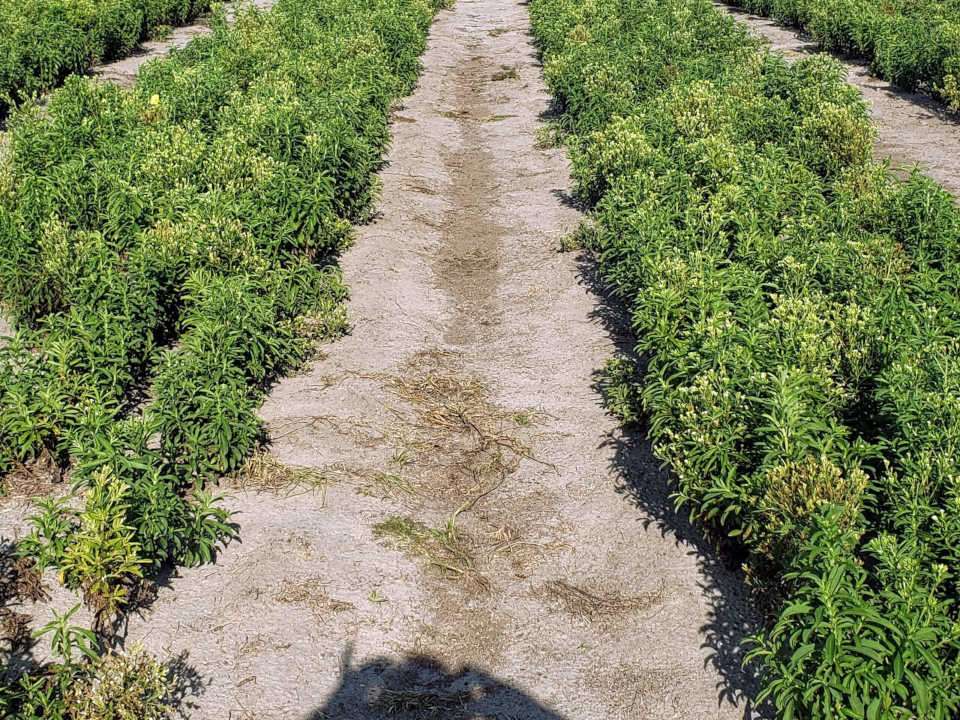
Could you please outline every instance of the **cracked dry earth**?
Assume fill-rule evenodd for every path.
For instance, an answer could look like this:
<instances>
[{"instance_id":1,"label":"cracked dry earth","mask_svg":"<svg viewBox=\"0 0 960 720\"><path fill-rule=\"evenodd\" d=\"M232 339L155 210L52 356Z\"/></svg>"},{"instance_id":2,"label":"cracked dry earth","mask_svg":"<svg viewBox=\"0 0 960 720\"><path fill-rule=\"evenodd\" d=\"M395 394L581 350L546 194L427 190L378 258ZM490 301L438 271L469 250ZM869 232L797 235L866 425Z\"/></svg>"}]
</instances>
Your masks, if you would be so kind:
<instances>
[{"instance_id":1,"label":"cracked dry earth","mask_svg":"<svg viewBox=\"0 0 960 720\"><path fill-rule=\"evenodd\" d=\"M353 331L329 346L308 371L279 383L262 409L276 459L323 477L322 489L231 492L243 543L230 545L215 565L184 571L163 586L153 607L129 623L127 645L139 642L162 656L184 654L197 690L187 706L196 720L299 718L499 718L505 720L711 719L748 717L752 679L741 672L738 644L753 625L739 577L725 568L672 510L665 479L641 437L624 434L601 407L594 374L622 340L615 314L592 291L588 266L556 248L581 219L567 199L568 167L563 151L537 147L537 132L549 107L523 1L462 0L436 18L418 90L394 113L392 150L382 174L383 190L377 219L358 230L357 244L343 257Z\"/></svg>"}]
</instances>

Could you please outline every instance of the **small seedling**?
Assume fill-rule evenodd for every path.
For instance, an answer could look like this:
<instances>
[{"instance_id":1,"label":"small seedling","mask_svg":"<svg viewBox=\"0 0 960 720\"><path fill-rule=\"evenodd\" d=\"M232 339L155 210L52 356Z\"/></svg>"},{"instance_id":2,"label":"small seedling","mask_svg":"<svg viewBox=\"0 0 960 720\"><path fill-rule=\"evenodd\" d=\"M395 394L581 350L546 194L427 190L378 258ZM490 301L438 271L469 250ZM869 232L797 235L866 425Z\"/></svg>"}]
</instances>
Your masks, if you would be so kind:
<instances>
[{"instance_id":1,"label":"small seedling","mask_svg":"<svg viewBox=\"0 0 960 720\"><path fill-rule=\"evenodd\" d=\"M527 427L533 424L534 420L532 413L525 411L514 413L513 420L516 425L520 427Z\"/></svg>"},{"instance_id":2,"label":"small seedling","mask_svg":"<svg viewBox=\"0 0 960 720\"><path fill-rule=\"evenodd\" d=\"M99 657L99 645L95 634L90 630L70 624L70 620L82 605L78 604L63 614L59 614L55 610L53 619L32 634L35 639L47 635L51 635L51 650L53 655L61 659L63 663L69 665L74 663L74 659L86 658L93 661Z\"/></svg>"}]
</instances>

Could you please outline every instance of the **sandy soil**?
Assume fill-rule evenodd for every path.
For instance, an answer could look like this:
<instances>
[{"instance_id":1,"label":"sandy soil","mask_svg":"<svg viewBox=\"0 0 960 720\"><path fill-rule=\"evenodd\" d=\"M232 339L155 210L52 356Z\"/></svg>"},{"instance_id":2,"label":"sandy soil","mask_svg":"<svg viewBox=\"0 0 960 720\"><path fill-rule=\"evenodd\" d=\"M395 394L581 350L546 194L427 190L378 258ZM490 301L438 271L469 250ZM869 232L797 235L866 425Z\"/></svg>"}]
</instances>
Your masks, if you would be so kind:
<instances>
[{"instance_id":1,"label":"sandy soil","mask_svg":"<svg viewBox=\"0 0 960 720\"><path fill-rule=\"evenodd\" d=\"M942 104L923 94L906 92L870 74L867 62L858 59L838 58L847 67L847 80L861 91L869 106L871 116L877 128L876 155L881 158L889 158L893 169L903 172L917 166L955 195L960 195L960 124L957 117L946 113ZM768 41L772 49L782 53L790 60L821 51L818 45L800 31L782 26L770 19L750 14L740 8L717 2L718 9L729 13Z\"/></svg>"},{"instance_id":2,"label":"sandy soil","mask_svg":"<svg viewBox=\"0 0 960 720\"><path fill-rule=\"evenodd\" d=\"M747 698L755 684L740 668L739 642L755 628L740 578L721 563L672 507L668 487L642 436L622 432L600 406L594 373L626 338L617 310L595 294L588 264L556 249L581 218L568 199L568 166L563 151L538 149L535 136L549 107L522 0L461 0L434 23L419 89L397 112L378 215L343 259L353 329L302 374L279 383L261 410L281 462L314 469L320 487L233 491L229 502L243 535L216 563L166 579L152 608L129 621L126 638L179 660L191 685L186 707L195 719L517 718L526 720L693 719L753 717ZM0 506L2 527L22 526L23 505ZM53 607L67 608L77 600L54 586Z\"/></svg>"}]
</instances>

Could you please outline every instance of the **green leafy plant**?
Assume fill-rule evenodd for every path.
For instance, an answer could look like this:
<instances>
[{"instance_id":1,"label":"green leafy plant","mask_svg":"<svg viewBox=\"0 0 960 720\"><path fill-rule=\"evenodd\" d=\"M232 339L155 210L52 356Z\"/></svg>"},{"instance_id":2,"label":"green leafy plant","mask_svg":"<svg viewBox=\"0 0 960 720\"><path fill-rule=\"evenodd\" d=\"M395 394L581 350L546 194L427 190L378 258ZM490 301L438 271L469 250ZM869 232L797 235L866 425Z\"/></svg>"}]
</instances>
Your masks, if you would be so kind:
<instances>
[{"instance_id":1,"label":"green leafy plant","mask_svg":"<svg viewBox=\"0 0 960 720\"><path fill-rule=\"evenodd\" d=\"M176 716L171 697L175 690L175 682L167 668L138 646L126 653L108 653L101 658L71 686L66 698L66 704L69 708L70 717L76 720L162 720Z\"/></svg>"},{"instance_id":2,"label":"green leafy plant","mask_svg":"<svg viewBox=\"0 0 960 720\"><path fill-rule=\"evenodd\" d=\"M641 420L637 410L640 404L639 385L636 367L630 358L617 357L609 359L600 374L598 385L602 393L607 410L625 425L635 425Z\"/></svg>"},{"instance_id":3,"label":"green leafy plant","mask_svg":"<svg viewBox=\"0 0 960 720\"><path fill-rule=\"evenodd\" d=\"M374 175L387 143L387 117L392 99L412 86L435 5L417 0L379 0L335 10L314 0L283 0L270 12L242 9L231 26L222 11L211 20L214 32L168 58L145 66L132 92L75 77L51 95L43 113L28 105L11 118L0 222L9 243L0 248L0 298L18 322L17 336L0 350L0 471L8 471L48 454L68 466L88 505L99 502L98 475L106 467L126 489L102 523L85 515L85 552L70 551L64 538L77 535L81 519L67 507L45 508L33 537L23 546L46 567L59 567L67 581L81 587L86 577L115 608L134 559L155 569L167 562L209 559L234 530L210 496L192 493L211 480L238 469L264 438L255 410L270 382L308 359L315 341L344 331L344 287L332 262L349 241L351 221L364 217L377 190ZM109 557L89 555L100 544L113 546ZM163 2L147 13L160 19Z\"/></svg>"},{"instance_id":4,"label":"green leafy plant","mask_svg":"<svg viewBox=\"0 0 960 720\"><path fill-rule=\"evenodd\" d=\"M56 0L50 1L29 0L21 3L0 3L0 114L5 114L9 107L53 87L68 74L85 71L92 63L107 61L129 54L140 41L162 33L171 24L184 24L209 8L209 0L93 0L83 3Z\"/></svg>"},{"instance_id":5,"label":"green leafy plant","mask_svg":"<svg viewBox=\"0 0 960 720\"><path fill-rule=\"evenodd\" d=\"M897 546L897 540L886 535L869 544L884 573L891 573L889 589L878 593L868 583L868 573L856 559L857 533L842 527L849 524L841 508L825 505L817 520L816 527L791 573L785 578L797 586L773 627L758 638L747 659L762 660L775 677L757 700L772 697L782 718L825 717L848 718L928 718L940 720L956 716L960 702L954 689L960 678L960 668L955 661L944 663L942 659L947 651L955 658L960 648L960 625L950 617L950 603L936 597L947 575L944 565L924 569L909 549Z\"/></svg>"},{"instance_id":6,"label":"green leafy plant","mask_svg":"<svg viewBox=\"0 0 960 720\"><path fill-rule=\"evenodd\" d=\"M161 663L138 646L125 653L109 652L101 656L92 651L92 642L82 636L89 631L65 625L69 614L55 618L51 624L54 644L64 645L55 651L71 653L67 662L50 664L21 676L14 683L0 686L0 711L11 720L159 720L175 717L174 699L179 690L178 681L167 665Z\"/></svg>"},{"instance_id":7,"label":"green leafy plant","mask_svg":"<svg viewBox=\"0 0 960 720\"><path fill-rule=\"evenodd\" d=\"M195 566L211 562L215 559L218 545L238 536L238 526L230 520L231 514L217 504L224 498L199 491L193 496L188 515L186 536L189 541L178 554L176 559L185 566Z\"/></svg>"},{"instance_id":8,"label":"green leafy plant","mask_svg":"<svg viewBox=\"0 0 960 720\"><path fill-rule=\"evenodd\" d=\"M951 196L919 174L900 180L870 158L872 131L861 97L845 81L842 66L822 56L790 63L763 48L744 29L702 0L591 2L587 0L534 0L530 11L571 156L578 195L593 209L585 242L602 278L629 308L639 362L629 389L615 381L612 399L624 419L642 418L658 455L674 475L676 502L713 534L736 546L771 623L749 655L763 673L763 694L785 718L953 718L960 706L960 649L957 644L960 518L960 317L954 297L960 281L960 212ZM852 37L886 58L885 40L873 39L875 17L845 24L843 12L871 6L836 0L838 15L824 12L822 2L774 2L767 7L801 24L815 23L838 44ZM904 47L903 83L931 77L941 40L920 48L912 38Z\"/></svg>"},{"instance_id":9,"label":"green leafy plant","mask_svg":"<svg viewBox=\"0 0 960 720\"><path fill-rule=\"evenodd\" d=\"M210 18L211 33L142 68L132 90L72 75L39 106L23 100L97 57L119 54L151 28L177 23L206 5L188 0L73 0L24 5L41 20L39 6L76 17L6 27L0 10L0 96L6 80L5 61L19 68L22 59L2 53L9 36L17 46L38 49L52 58L48 73L29 83L18 75L1 103L20 105L9 116L0 181L0 302L17 329L0 350L0 475L46 463L67 471L75 490L67 500L43 502L20 549L84 595L99 636L108 636L115 619L139 597L144 581L165 566L209 563L239 531L222 499L204 488L242 466L264 439L256 410L271 383L309 359L318 342L345 332L344 286L336 266L337 255L351 242L352 223L368 218L378 189L376 176L389 140L388 119L393 100L413 87L430 22L441 3L430 0L279 0L269 12L245 5L229 20L221 7ZM23 678L8 704L14 717L75 717L79 704L65 697L65 674L46 670ZM93 40L73 30L72 19L97 35Z\"/></svg>"},{"instance_id":10,"label":"green leafy plant","mask_svg":"<svg viewBox=\"0 0 960 720\"><path fill-rule=\"evenodd\" d=\"M142 566L147 562L139 556L140 546L135 540L135 529L127 524L130 492L128 486L114 476L108 469L104 469L94 479L88 491L85 508L79 515L79 525L57 562L60 579L67 587L82 590L86 601L96 614L98 628L106 628L108 622L126 602L132 585L142 577Z\"/></svg>"},{"instance_id":11,"label":"green leafy plant","mask_svg":"<svg viewBox=\"0 0 960 720\"><path fill-rule=\"evenodd\" d=\"M71 542L79 524L78 514L69 504L69 498L42 498L37 501L39 513L30 517L32 528L30 534L19 542L19 550L22 555L35 558L39 572L51 567L56 567Z\"/></svg>"},{"instance_id":12,"label":"green leafy plant","mask_svg":"<svg viewBox=\"0 0 960 720\"><path fill-rule=\"evenodd\" d=\"M34 637L38 638L49 635L53 654L68 666L85 659L90 660L98 660L98 642L94 633L87 629L69 624L71 619L81 606L77 605L61 615L54 611L54 618L43 627L34 632Z\"/></svg>"},{"instance_id":13,"label":"green leafy plant","mask_svg":"<svg viewBox=\"0 0 960 720\"><path fill-rule=\"evenodd\" d=\"M960 55L960 6L955 2L939 2L924 0L918 2L863 0L737 0L736 4L741 5L751 12L774 17L782 22L803 28L826 50L862 56L870 60L874 72L905 89L912 90L923 88L934 92L950 105L956 104L955 97L957 59Z\"/></svg>"}]
</instances>

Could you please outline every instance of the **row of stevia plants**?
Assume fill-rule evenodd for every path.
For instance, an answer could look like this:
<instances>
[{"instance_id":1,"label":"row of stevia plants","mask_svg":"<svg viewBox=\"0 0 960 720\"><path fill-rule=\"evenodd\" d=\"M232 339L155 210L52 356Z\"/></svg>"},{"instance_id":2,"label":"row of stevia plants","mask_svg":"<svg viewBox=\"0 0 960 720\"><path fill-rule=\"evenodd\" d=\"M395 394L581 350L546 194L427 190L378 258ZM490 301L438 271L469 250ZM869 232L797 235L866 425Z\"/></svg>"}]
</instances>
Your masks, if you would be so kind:
<instances>
[{"instance_id":1,"label":"row of stevia plants","mask_svg":"<svg viewBox=\"0 0 960 720\"><path fill-rule=\"evenodd\" d=\"M960 627L957 604L960 555L960 214L950 195L920 173L901 180L871 158L873 133L863 102L835 61L820 55L789 64L704 0L533 0L532 13L550 87L558 103L578 194L594 208L582 235L608 287L628 306L638 349L635 374L614 396L633 397L658 455L673 472L676 500L697 521L745 555L748 577L770 609L766 628L751 640L747 659L761 671L760 702L769 703L782 718L954 718L960 716Z\"/></svg>"},{"instance_id":2,"label":"row of stevia plants","mask_svg":"<svg viewBox=\"0 0 960 720\"><path fill-rule=\"evenodd\" d=\"M807 32L826 50L857 55L870 61L872 72L906 90L925 90L945 101L952 110L960 111L960 3L956 0L732 0L751 12L773 17L779 21L801 28Z\"/></svg>"},{"instance_id":3,"label":"row of stevia plants","mask_svg":"<svg viewBox=\"0 0 960 720\"><path fill-rule=\"evenodd\" d=\"M180 25L209 9L210 0L90 0L84 3L73 0L0 0L0 117L4 116L11 106L54 87L69 74L86 71L93 63L108 61L128 55L141 40L163 32L172 25Z\"/></svg>"},{"instance_id":4,"label":"row of stevia plants","mask_svg":"<svg viewBox=\"0 0 960 720\"><path fill-rule=\"evenodd\" d=\"M435 5L427 0L281 0L271 11L244 10L229 27L222 12L214 18L213 32L164 60L145 65L132 92L74 76L41 107L24 107L13 115L0 177L0 301L16 323L17 333L0 351L0 475L8 482L52 469L68 475L73 496L41 501L30 532L17 546L19 572L28 574L55 568L64 585L79 592L95 617L92 632L72 627L62 615L47 627L60 660L0 684L0 716L18 718L113 718L126 686L134 709L121 717L163 717L167 707L159 700L152 711L135 703L164 694L149 684L164 676L150 658L99 655L120 615L137 602L145 580L165 567L209 562L236 531L229 514L208 490L212 481L237 470L265 438L255 411L272 380L307 359L316 340L343 330L343 286L333 263L351 237L351 223L367 218L376 190L375 174L387 144L389 105L414 83ZM0 589L25 584L0 582Z\"/></svg>"}]
</instances>

